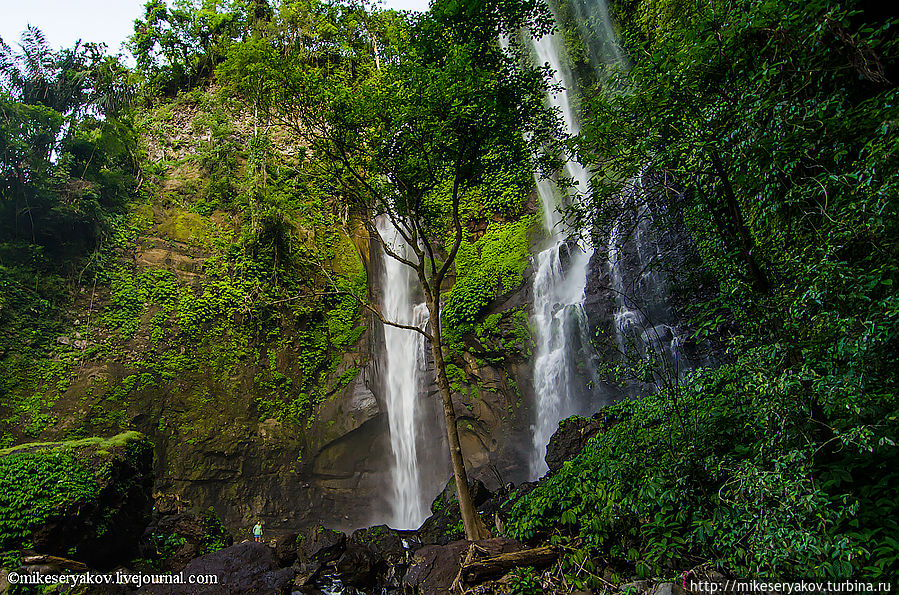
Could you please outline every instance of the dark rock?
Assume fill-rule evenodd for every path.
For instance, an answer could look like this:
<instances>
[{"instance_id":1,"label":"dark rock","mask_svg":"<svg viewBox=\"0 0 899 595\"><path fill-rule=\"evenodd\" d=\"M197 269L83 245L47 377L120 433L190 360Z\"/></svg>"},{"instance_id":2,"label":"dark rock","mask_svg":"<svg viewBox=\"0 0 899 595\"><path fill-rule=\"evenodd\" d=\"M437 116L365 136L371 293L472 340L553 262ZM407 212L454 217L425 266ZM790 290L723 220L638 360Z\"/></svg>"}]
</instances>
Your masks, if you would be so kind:
<instances>
[{"instance_id":1,"label":"dark rock","mask_svg":"<svg viewBox=\"0 0 899 595\"><path fill-rule=\"evenodd\" d=\"M310 562L306 563L301 563L294 567L296 574L294 581L294 585L298 587L302 587L310 584L317 576L324 565L319 562Z\"/></svg>"},{"instance_id":2,"label":"dark rock","mask_svg":"<svg viewBox=\"0 0 899 595\"><path fill-rule=\"evenodd\" d=\"M298 559L301 563L318 562L323 564L339 558L346 546L346 537L343 533L318 525L307 529L296 538Z\"/></svg>"},{"instance_id":3,"label":"dark rock","mask_svg":"<svg viewBox=\"0 0 899 595\"><path fill-rule=\"evenodd\" d=\"M346 550L336 563L337 575L343 583L356 587L367 587L378 586L384 588L397 588L406 567L406 550L403 544L403 538L399 531L389 528L385 524L356 530L347 541Z\"/></svg>"},{"instance_id":4,"label":"dark rock","mask_svg":"<svg viewBox=\"0 0 899 595\"><path fill-rule=\"evenodd\" d=\"M20 533L20 529L5 526L20 516L0 503L0 533L11 537L1 544L6 549L20 549L29 540L35 552L74 559L95 568L106 569L133 557L140 536L150 517L152 484L152 446L145 436L136 432L128 432L106 440L96 438L56 443L28 444L0 451L0 473L3 477L6 500L16 506L27 506L32 525L27 533ZM71 485L79 485L79 490L72 490Z\"/></svg>"},{"instance_id":5,"label":"dark rock","mask_svg":"<svg viewBox=\"0 0 899 595\"><path fill-rule=\"evenodd\" d=\"M456 494L456 486L455 479L451 477L447 484L431 505L432 512L458 502ZM474 506L477 507L492 497L492 493L481 480L473 480L469 482L469 489Z\"/></svg>"},{"instance_id":6,"label":"dark rock","mask_svg":"<svg viewBox=\"0 0 899 595\"><path fill-rule=\"evenodd\" d=\"M446 545L451 542L464 537L464 532L460 531L461 515L459 505L455 503L439 510L426 519L418 530L418 535L422 544L427 544Z\"/></svg>"},{"instance_id":7,"label":"dark rock","mask_svg":"<svg viewBox=\"0 0 899 595\"><path fill-rule=\"evenodd\" d=\"M178 595L182 594L199 595L215 595L251 593L261 595L280 595L288 591L294 579L295 571L291 568L280 569L273 550L265 544L252 542L244 542L195 559L190 562L176 577L182 579L182 584L152 585L138 592L155 595ZM191 576L216 575L218 584L208 585L190 584L187 578Z\"/></svg>"},{"instance_id":8,"label":"dark rock","mask_svg":"<svg viewBox=\"0 0 899 595\"><path fill-rule=\"evenodd\" d=\"M375 584L378 562L376 556L368 547L351 541L342 556L336 562L336 574L346 585L357 587L369 587Z\"/></svg>"},{"instance_id":9,"label":"dark rock","mask_svg":"<svg viewBox=\"0 0 899 595\"><path fill-rule=\"evenodd\" d=\"M296 561L298 554L298 549L297 544L298 534L293 532L278 536L274 541L274 548L276 557L280 566L285 567L289 566Z\"/></svg>"},{"instance_id":10,"label":"dark rock","mask_svg":"<svg viewBox=\"0 0 899 595\"><path fill-rule=\"evenodd\" d=\"M573 458L582 451L588 441L599 432L602 426L600 422L594 418L572 417L562 421L558 429L552 436L547 447L545 460L551 472L558 471L566 460Z\"/></svg>"},{"instance_id":11,"label":"dark rock","mask_svg":"<svg viewBox=\"0 0 899 595\"><path fill-rule=\"evenodd\" d=\"M561 422L558 430L553 434L547 447L547 454L545 459L551 472L557 471L565 461L572 459L582 451L591 438L609 430L632 413L626 410L613 413L608 409L603 409L589 418L574 416L566 419ZM527 483L518 487L519 496L523 494L522 490L526 488Z\"/></svg>"},{"instance_id":12,"label":"dark rock","mask_svg":"<svg viewBox=\"0 0 899 595\"><path fill-rule=\"evenodd\" d=\"M370 550L374 553L376 557L392 562L404 557L405 551L399 532L384 525L379 525L361 529L354 532L351 537L351 542L366 546Z\"/></svg>"},{"instance_id":13,"label":"dark rock","mask_svg":"<svg viewBox=\"0 0 899 595\"><path fill-rule=\"evenodd\" d=\"M423 522L417 533L422 544L432 544L445 545L453 541L464 538L464 534L461 530L461 514L456 495L455 481L452 477L442 491L431 504L432 515ZM474 480L469 483L469 487L475 507L480 509L485 503L489 502L493 494L480 480Z\"/></svg>"},{"instance_id":14,"label":"dark rock","mask_svg":"<svg viewBox=\"0 0 899 595\"><path fill-rule=\"evenodd\" d=\"M142 557L156 561L162 570L175 571L182 569L187 563L194 559L226 546L233 545L233 538L224 528L213 510L200 511L196 510L176 511L164 505L164 513L156 511L151 522L144 531L139 548Z\"/></svg>"},{"instance_id":15,"label":"dark rock","mask_svg":"<svg viewBox=\"0 0 899 595\"><path fill-rule=\"evenodd\" d=\"M427 545L420 548L415 552L410 566L403 580L403 585L414 593L422 595L449 595L452 584L459 572L463 558L465 557L472 542L462 540L443 545ZM483 551L482 556L490 556L522 550L523 546L518 541L502 538L495 538L474 542Z\"/></svg>"},{"instance_id":16,"label":"dark rock","mask_svg":"<svg viewBox=\"0 0 899 595\"><path fill-rule=\"evenodd\" d=\"M444 545L426 545L420 548L414 553L411 565L404 578L404 585L412 589L413 593L432 593L436 595L448 593L451 586L461 567L461 559L467 551L469 544L465 541L457 541Z\"/></svg>"}]
</instances>

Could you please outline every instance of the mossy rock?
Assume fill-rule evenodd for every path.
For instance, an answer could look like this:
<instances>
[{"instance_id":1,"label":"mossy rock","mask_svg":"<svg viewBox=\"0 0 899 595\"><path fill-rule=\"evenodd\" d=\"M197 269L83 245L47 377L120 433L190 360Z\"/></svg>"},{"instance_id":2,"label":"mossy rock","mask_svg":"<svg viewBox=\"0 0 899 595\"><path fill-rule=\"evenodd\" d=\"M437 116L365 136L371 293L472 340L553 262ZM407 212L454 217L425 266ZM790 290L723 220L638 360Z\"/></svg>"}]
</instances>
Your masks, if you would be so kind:
<instances>
[{"instance_id":1,"label":"mossy rock","mask_svg":"<svg viewBox=\"0 0 899 595\"><path fill-rule=\"evenodd\" d=\"M76 559L96 568L109 568L132 557L141 534L149 519L151 504L153 447L147 438L138 432L127 432L108 439L92 438L66 442L26 444L0 451L0 551L27 550Z\"/></svg>"},{"instance_id":2,"label":"mossy rock","mask_svg":"<svg viewBox=\"0 0 899 595\"><path fill-rule=\"evenodd\" d=\"M365 271L362 257L360 255L358 247L342 228L336 229L332 239L334 256L331 262L332 270L336 273L352 278L361 277L365 275Z\"/></svg>"},{"instance_id":3,"label":"mossy rock","mask_svg":"<svg viewBox=\"0 0 899 595\"><path fill-rule=\"evenodd\" d=\"M197 213L178 211L161 223L158 227L159 234L176 241L197 246L204 246L209 243L210 236L208 223L205 217Z\"/></svg>"}]
</instances>

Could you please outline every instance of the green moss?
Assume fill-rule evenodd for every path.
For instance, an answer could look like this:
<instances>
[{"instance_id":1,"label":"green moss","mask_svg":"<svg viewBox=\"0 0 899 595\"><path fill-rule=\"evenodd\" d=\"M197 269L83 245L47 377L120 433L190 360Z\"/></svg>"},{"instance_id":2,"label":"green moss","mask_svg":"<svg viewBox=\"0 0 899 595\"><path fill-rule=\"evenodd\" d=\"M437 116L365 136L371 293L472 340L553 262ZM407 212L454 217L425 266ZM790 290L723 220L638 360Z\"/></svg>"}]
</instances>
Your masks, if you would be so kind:
<instances>
[{"instance_id":1,"label":"green moss","mask_svg":"<svg viewBox=\"0 0 899 595\"><path fill-rule=\"evenodd\" d=\"M158 232L164 236L180 242L193 245L204 246L208 244L211 236L207 219L198 213L190 212L177 212L158 226Z\"/></svg>"},{"instance_id":2,"label":"green moss","mask_svg":"<svg viewBox=\"0 0 899 595\"><path fill-rule=\"evenodd\" d=\"M464 241L456 258L457 279L446 297L446 305L444 311L446 332L450 339L457 339L467 332L471 332L484 309L500 292L505 293L519 288L523 282L523 273L528 264L530 243L529 232L535 221L535 217L526 217L514 223L494 223L489 226L484 236L474 243Z\"/></svg>"},{"instance_id":3,"label":"green moss","mask_svg":"<svg viewBox=\"0 0 899 595\"><path fill-rule=\"evenodd\" d=\"M131 228L141 233L147 231L153 224L154 217L152 205L148 204L135 204L131 206L129 219L128 223Z\"/></svg>"},{"instance_id":4,"label":"green moss","mask_svg":"<svg viewBox=\"0 0 899 595\"><path fill-rule=\"evenodd\" d=\"M73 362L68 356L66 350L59 349L60 355L66 359L10 357L0 363L0 373L4 378L5 389L4 403L7 414L1 421L5 427L18 427L26 436L37 437L48 427L54 424L57 420L52 408L61 393L67 389L72 379ZM13 440L12 434L7 432L3 436L0 445L10 445Z\"/></svg>"},{"instance_id":5,"label":"green moss","mask_svg":"<svg viewBox=\"0 0 899 595\"><path fill-rule=\"evenodd\" d=\"M42 450L46 452L79 450L92 447L98 450L107 451L125 447L131 443L146 440L142 433L134 431L128 431L116 435L110 438L93 437L70 441L56 442L28 443L0 450L0 457L27 451Z\"/></svg>"},{"instance_id":6,"label":"green moss","mask_svg":"<svg viewBox=\"0 0 899 595\"><path fill-rule=\"evenodd\" d=\"M6 550L27 547L31 533L38 526L63 510L95 501L112 468L112 452L134 463L142 459L153 447L141 433L127 432L108 439L93 438L57 443L33 443L0 450L0 550ZM99 534L106 528L98 524L95 529Z\"/></svg>"}]
</instances>

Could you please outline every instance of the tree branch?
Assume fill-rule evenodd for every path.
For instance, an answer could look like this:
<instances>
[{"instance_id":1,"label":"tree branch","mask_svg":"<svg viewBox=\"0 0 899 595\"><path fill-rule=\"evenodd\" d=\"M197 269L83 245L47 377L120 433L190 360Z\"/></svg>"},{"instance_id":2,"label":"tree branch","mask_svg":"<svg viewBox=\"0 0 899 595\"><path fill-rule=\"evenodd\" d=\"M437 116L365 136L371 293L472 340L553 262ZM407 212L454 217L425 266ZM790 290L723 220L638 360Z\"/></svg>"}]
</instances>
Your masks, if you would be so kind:
<instances>
[{"instance_id":1,"label":"tree branch","mask_svg":"<svg viewBox=\"0 0 899 595\"><path fill-rule=\"evenodd\" d=\"M461 222L459 216L459 193L461 170L461 163L465 149L465 142L464 138L456 161L453 188L453 194L452 203L453 211L452 216L456 234L453 246L445 262L435 277L435 285L438 292L444 278L450 267L453 263L462 241L463 233Z\"/></svg>"}]
</instances>

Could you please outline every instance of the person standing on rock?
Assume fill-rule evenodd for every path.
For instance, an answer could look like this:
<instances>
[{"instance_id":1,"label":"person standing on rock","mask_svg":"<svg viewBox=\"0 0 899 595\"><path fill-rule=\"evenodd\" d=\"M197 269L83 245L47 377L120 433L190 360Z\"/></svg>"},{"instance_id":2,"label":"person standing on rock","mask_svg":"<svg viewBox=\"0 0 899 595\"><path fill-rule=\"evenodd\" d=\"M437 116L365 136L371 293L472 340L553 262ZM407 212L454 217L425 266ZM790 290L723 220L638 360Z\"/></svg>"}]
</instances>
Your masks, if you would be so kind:
<instances>
[{"instance_id":1,"label":"person standing on rock","mask_svg":"<svg viewBox=\"0 0 899 595\"><path fill-rule=\"evenodd\" d=\"M262 526L261 522L257 521L257 522L253 528L254 541L260 543L262 542Z\"/></svg>"}]
</instances>

